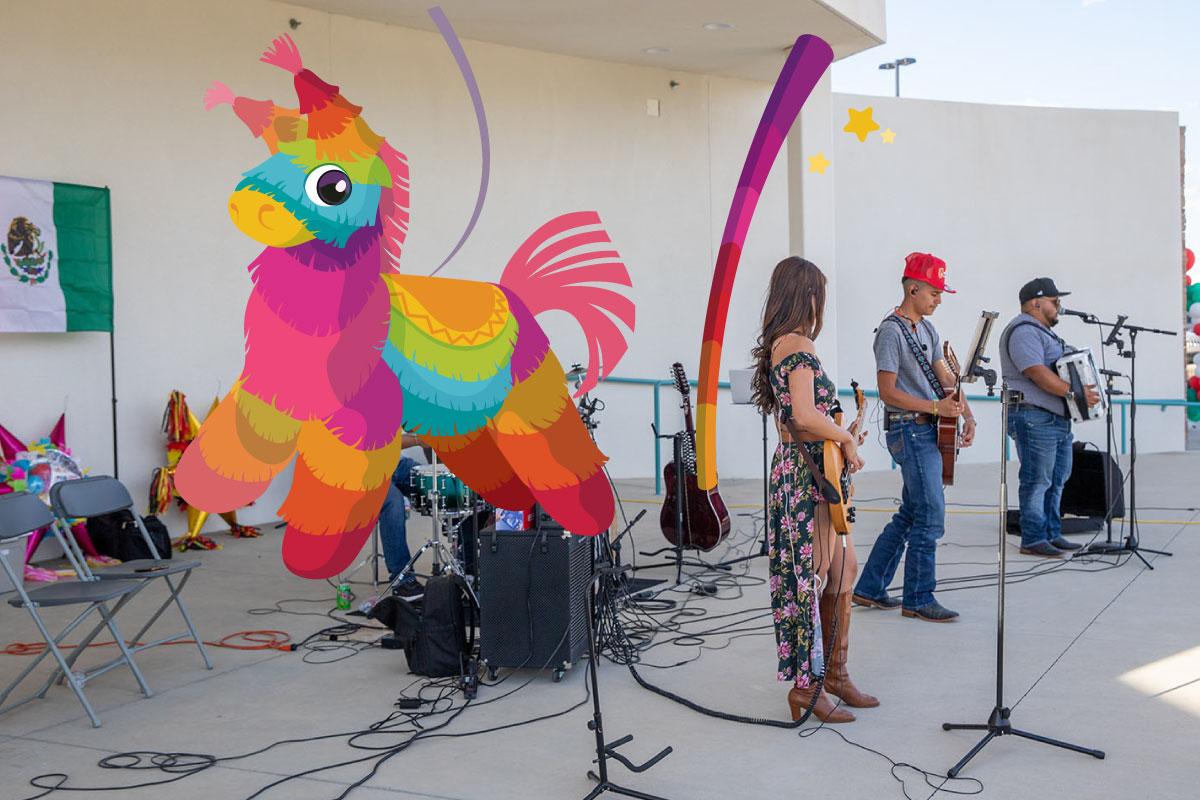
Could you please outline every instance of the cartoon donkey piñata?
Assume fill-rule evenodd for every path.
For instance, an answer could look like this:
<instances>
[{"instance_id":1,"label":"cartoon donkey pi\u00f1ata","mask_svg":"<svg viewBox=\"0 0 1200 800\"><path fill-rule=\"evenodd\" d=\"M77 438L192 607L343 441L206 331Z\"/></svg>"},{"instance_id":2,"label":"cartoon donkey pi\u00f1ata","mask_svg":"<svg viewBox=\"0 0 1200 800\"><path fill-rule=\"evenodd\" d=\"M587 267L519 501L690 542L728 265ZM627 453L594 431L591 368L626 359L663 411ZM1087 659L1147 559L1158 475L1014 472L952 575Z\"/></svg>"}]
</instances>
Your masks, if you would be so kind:
<instances>
[{"instance_id":1,"label":"cartoon donkey pi\u00f1ata","mask_svg":"<svg viewBox=\"0 0 1200 800\"><path fill-rule=\"evenodd\" d=\"M505 509L529 508L536 502L574 534L594 535L608 527L613 515L613 497L602 467L606 459L589 437L567 392L564 373L534 315L551 309L570 312L585 328L590 358L584 392L617 363L628 343L608 313L632 329L635 309L628 297L594 284L632 285L595 212L570 213L549 221L517 248L497 284L409 275L396 271L409 223L409 170L406 158L369 127L357 107L304 66L291 38L276 38L261 60L293 73L299 109L236 96L224 84L214 83L205 96L206 109L226 103L271 152L268 159L246 172L230 198L229 212L237 228L268 247L248 266L254 286L245 313L245 368L231 391L211 414L177 468L176 485L189 504L215 514L239 508L258 497L297 454L290 491L279 512L288 524L282 545L285 564L297 575L322 579L349 566L372 531L400 453L401 428L423 437L453 472L491 503Z\"/></svg>"}]
</instances>

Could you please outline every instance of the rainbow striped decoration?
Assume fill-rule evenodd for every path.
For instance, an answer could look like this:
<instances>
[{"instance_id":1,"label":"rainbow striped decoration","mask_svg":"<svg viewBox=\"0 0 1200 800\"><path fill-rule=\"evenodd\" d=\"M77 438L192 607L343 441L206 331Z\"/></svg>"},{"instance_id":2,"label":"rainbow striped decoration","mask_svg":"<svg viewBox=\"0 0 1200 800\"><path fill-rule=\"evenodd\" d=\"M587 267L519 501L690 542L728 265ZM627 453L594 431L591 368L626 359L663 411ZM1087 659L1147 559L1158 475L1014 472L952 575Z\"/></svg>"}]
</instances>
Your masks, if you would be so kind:
<instances>
[{"instance_id":1,"label":"rainbow striped decoration","mask_svg":"<svg viewBox=\"0 0 1200 800\"><path fill-rule=\"evenodd\" d=\"M833 51L827 42L817 36L803 35L797 39L779 75L751 144L729 212L715 267L703 335L698 386L697 423L697 465L698 485L702 490L716 487L716 404L722 346L732 289L746 236L761 192L779 151L800 111L813 89L833 60Z\"/></svg>"}]
</instances>

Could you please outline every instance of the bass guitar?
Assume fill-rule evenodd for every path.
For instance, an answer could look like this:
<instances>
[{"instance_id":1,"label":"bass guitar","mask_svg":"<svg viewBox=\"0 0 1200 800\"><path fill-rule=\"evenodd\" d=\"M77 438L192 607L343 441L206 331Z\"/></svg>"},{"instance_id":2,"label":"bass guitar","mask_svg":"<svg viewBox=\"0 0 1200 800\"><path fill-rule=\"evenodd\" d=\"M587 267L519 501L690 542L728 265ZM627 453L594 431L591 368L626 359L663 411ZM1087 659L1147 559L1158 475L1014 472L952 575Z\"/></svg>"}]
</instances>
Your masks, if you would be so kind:
<instances>
[{"instance_id":1,"label":"bass guitar","mask_svg":"<svg viewBox=\"0 0 1200 800\"><path fill-rule=\"evenodd\" d=\"M942 479L944 485L950 486L954 484L955 467L961 441L961 417L948 418L938 417L937 445L942 457ZM955 381L954 391L950 396L960 402L962 398L962 382L960 365L949 342L945 342L943 348L944 360Z\"/></svg>"},{"instance_id":2,"label":"bass guitar","mask_svg":"<svg viewBox=\"0 0 1200 800\"><path fill-rule=\"evenodd\" d=\"M853 484L849 483L849 489L845 497L841 496L841 477L845 474L849 482L849 474L841 446L833 440L826 440L824 446L822 472L837 491L836 497L827 497L828 507L834 531L839 534L849 534L855 519L855 508L850 503L854 493ZM863 430L866 407L865 395L856 382L851 380L851 386L854 393L857 415L851 427L856 436ZM843 419L843 415L840 409L833 415L834 423L841 427Z\"/></svg>"},{"instance_id":3,"label":"bass guitar","mask_svg":"<svg viewBox=\"0 0 1200 800\"><path fill-rule=\"evenodd\" d=\"M697 482L695 450L695 429L693 421L689 384L683 365L677 362L672 365L672 376L681 395L681 405L685 419L685 430L681 435L682 463L677 466L674 460L666 465L663 472L666 494L660 515L660 523L663 534L673 546L678 545L677 515L679 507L683 508L683 547L708 551L713 549L729 534L731 527L729 512L715 485L709 490L700 489ZM682 469L683 474L680 482L677 469ZM678 487L682 483L682 498Z\"/></svg>"}]
</instances>

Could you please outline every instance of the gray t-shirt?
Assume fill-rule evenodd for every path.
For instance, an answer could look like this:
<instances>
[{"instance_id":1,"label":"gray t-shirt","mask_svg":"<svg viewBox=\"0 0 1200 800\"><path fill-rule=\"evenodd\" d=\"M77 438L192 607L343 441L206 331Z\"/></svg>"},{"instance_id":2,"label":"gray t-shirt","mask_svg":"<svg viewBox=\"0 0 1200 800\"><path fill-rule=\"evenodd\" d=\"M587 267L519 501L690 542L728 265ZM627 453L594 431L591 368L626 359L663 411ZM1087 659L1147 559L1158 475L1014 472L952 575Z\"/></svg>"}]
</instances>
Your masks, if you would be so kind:
<instances>
[{"instance_id":1,"label":"gray t-shirt","mask_svg":"<svg viewBox=\"0 0 1200 800\"><path fill-rule=\"evenodd\" d=\"M1062 416L1067 416L1067 409L1063 398L1051 394L1040 387L1031 379L1023 374L1023 370L1039 364L1049 367L1053 372L1055 363L1065 352L1064 342L1048 328L1027 314L1021 312L1005 328L1000 337L1000 350L1002 374L1010 389L1024 392L1024 402Z\"/></svg>"},{"instance_id":2,"label":"gray t-shirt","mask_svg":"<svg viewBox=\"0 0 1200 800\"><path fill-rule=\"evenodd\" d=\"M896 373L896 388L911 395L925 399L936 400L937 396L907 342L899 325L885 318L878 328L874 339L874 349L877 371ZM929 319L922 319L912 334L931 365L942 359L940 337ZM893 412L903 412L908 410L887 405L887 410ZM912 328L909 322L900 318L901 323Z\"/></svg>"}]
</instances>

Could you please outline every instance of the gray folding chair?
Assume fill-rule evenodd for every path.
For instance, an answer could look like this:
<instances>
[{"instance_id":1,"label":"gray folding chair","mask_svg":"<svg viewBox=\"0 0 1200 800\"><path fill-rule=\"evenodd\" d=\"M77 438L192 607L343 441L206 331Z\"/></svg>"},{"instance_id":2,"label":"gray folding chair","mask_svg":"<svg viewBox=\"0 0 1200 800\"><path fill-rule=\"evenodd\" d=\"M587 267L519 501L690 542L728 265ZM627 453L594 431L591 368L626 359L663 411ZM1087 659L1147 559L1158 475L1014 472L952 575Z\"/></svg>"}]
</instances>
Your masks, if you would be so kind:
<instances>
[{"instance_id":1,"label":"gray folding chair","mask_svg":"<svg viewBox=\"0 0 1200 800\"><path fill-rule=\"evenodd\" d=\"M50 497L54 512L65 526L72 518L91 517L127 510L153 558L130 561L93 571L84 565L88 578L106 582L132 580L139 584L139 590L162 578L168 588L168 596L129 642L131 651L135 652L190 636L196 644L207 669L213 668L200 636L197 632L180 596L194 569L201 565L200 560L163 559L135 509L133 501L123 484L110 476L96 476L61 482L52 487ZM142 638L173 602L178 609L188 630L149 642L142 642ZM134 595L122 598L114 611L119 611ZM177 582L173 577L182 575Z\"/></svg>"},{"instance_id":2,"label":"gray folding chair","mask_svg":"<svg viewBox=\"0 0 1200 800\"><path fill-rule=\"evenodd\" d=\"M114 620L117 608L141 588L141 582L129 580L99 581L94 580L62 581L26 591L23 579L0 552L0 564L13 584L15 595L7 599L10 606L28 610L47 645L45 649L0 694L0 714L38 698L43 698L57 677L62 676L70 685L95 727L100 727L100 721L82 689L88 680L122 663L128 665L146 698L152 695ZM35 496L23 492L0 496L0 550L14 545L23 547L21 540L44 528L50 528L79 576L87 574L83 557L71 537L63 535L58 521L48 507ZM83 672L71 670L75 659L105 626L110 631L121 655L102 667ZM36 693L5 707L5 703L13 691L48 655L53 657L59 666ZM52 636L38 610L58 606L85 606L79 615L56 636ZM102 619L85 639L67 654L60 649L60 644L88 618L96 610ZM118 606L109 610L107 603L119 598Z\"/></svg>"}]
</instances>

